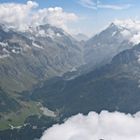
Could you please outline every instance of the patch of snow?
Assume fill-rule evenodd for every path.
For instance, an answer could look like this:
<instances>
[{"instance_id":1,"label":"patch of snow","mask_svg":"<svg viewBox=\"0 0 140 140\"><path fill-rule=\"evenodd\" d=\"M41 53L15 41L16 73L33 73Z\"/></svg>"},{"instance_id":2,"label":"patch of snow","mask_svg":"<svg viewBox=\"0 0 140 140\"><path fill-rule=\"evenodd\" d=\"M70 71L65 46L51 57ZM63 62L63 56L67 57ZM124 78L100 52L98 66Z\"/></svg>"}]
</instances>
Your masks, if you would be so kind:
<instances>
[{"instance_id":1,"label":"patch of snow","mask_svg":"<svg viewBox=\"0 0 140 140\"><path fill-rule=\"evenodd\" d=\"M57 38L58 37L61 37L61 34L60 33L56 33Z\"/></svg>"},{"instance_id":2,"label":"patch of snow","mask_svg":"<svg viewBox=\"0 0 140 140\"><path fill-rule=\"evenodd\" d=\"M19 54L21 52L14 49L12 49L12 53Z\"/></svg>"},{"instance_id":3,"label":"patch of snow","mask_svg":"<svg viewBox=\"0 0 140 140\"><path fill-rule=\"evenodd\" d=\"M7 54L11 53L5 48L3 48L2 51Z\"/></svg>"},{"instance_id":4,"label":"patch of snow","mask_svg":"<svg viewBox=\"0 0 140 140\"><path fill-rule=\"evenodd\" d=\"M36 39L32 36L30 36L29 38L30 40L34 40Z\"/></svg>"},{"instance_id":5,"label":"patch of snow","mask_svg":"<svg viewBox=\"0 0 140 140\"><path fill-rule=\"evenodd\" d=\"M70 72L74 72L78 70L74 67L70 70Z\"/></svg>"},{"instance_id":6,"label":"patch of snow","mask_svg":"<svg viewBox=\"0 0 140 140\"><path fill-rule=\"evenodd\" d=\"M47 36L44 30L40 30L35 33L36 35L36 37L46 37Z\"/></svg>"},{"instance_id":7,"label":"patch of snow","mask_svg":"<svg viewBox=\"0 0 140 140\"><path fill-rule=\"evenodd\" d=\"M9 46L8 45L7 41L6 43L4 42L0 42L0 46L5 47Z\"/></svg>"},{"instance_id":8,"label":"patch of snow","mask_svg":"<svg viewBox=\"0 0 140 140\"><path fill-rule=\"evenodd\" d=\"M38 33L42 36L46 36L46 34L44 30L39 30L39 32Z\"/></svg>"},{"instance_id":9,"label":"patch of snow","mask_svg":"<svg viewBox=\"0 0 140 140\"><path fill-rule=\"evenodd\" d=\"M43 49L43 47L37 44L36 44L33 40L32 45L37 48Z\"/></svg>"},{"instance_id":10,"label":"patch of snow","mask_svg":"<svg viewBox=\"0 0 140 140\"><path fill-rule=\"evenodd\" d=\"M115 36L117 32L118 31L114 31L112 34L112 36Z\"/></svg>"}]
</instances>

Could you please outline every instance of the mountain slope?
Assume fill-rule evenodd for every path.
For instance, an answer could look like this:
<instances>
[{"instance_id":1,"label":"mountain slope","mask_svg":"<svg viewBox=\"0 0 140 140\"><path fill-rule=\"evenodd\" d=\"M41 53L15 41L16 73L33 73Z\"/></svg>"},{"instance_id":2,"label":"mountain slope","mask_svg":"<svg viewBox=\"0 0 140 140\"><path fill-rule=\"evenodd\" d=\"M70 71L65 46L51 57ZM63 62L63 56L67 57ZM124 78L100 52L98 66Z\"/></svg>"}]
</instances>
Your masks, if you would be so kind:
<instances>
[{"instance_id":1,"label":"mountain slope","mask_svg":"<svg viewBox=\"0 0 140 140\"><path fill-rule=\"evenodd\" d=\"M126 32L127 29L128 31L130 30L122 26L120 26L114 23L113 22L110 26L103 31L96 35L92 38L87 41L84 48L85 48L84 54L85 62L88 68L89 69L91 70L97 67L105 64L110 62L113 57L122 51L130 48L134 45L133 44L126 35L123 34Z\"/></svg>"},{"instance_id":2,"label":"mountain slope","mask_svg":"<svg viewBox=\"0 0 140 140\"><path fill-rule=\"evenodd\" d=\"M72 36L78 41L87 41L89 39L88 36L85 35L81 33L77 34Z\"/></svg>"},{"instance_id":3,"label":"mountain slope","mask_svg":"<svg viewBox=\"0 0 140 140\"><path fill-rule=\"evenodd\" d=\"M140 44L132 49L124 51L113 58L110 64L108 64L94 71L76 78L72 80L65 80L62 78L57 78L46 82L42 87L38 88L32 92L32 99L37 100L42 100L45 106L51 109L55 110L57 109L62 111L61 113L66 117L80 112L87 113L92 110L99 112L102 110L116 111L121 111L129 113L134 113L140 110L140 102L139 104L140 97L139 78L140 80L140 63L139 59L140 49Z\"/></svg>"},{"instance_id":4,"label":"mountain slope","mask_svg":"<svg viewBox=\"0 0 140 140\"><path fill-rule=\"evenodd\" d=\"M77 42L71 36L66 33L61 29L48 25L44 25L34 28L30 27L30 30L26 32L18 32L13 30L7 29L1 25L0 30L0 76L1 74L0 84L1 88L10 92L19 92L31 88L35 84L36 84L41 80L49 78L54 76L61 75L66 72L69 71L75 67L79 67L82 63L81 53L81 49Z\"/></svg>"},{"instance_id":5,"label":"mountain slope","mask_svg":"<svg viewBox=\"0 0 140 140\"><path fill-rule=\"evenodd\" d=\"M20 105L19 104L16 100L13 99L8 95L1 89L0 90L0 119L2 117L1 114L1 112L11 112L9 111L19 109Z\"/></svg>"}]
</instances>

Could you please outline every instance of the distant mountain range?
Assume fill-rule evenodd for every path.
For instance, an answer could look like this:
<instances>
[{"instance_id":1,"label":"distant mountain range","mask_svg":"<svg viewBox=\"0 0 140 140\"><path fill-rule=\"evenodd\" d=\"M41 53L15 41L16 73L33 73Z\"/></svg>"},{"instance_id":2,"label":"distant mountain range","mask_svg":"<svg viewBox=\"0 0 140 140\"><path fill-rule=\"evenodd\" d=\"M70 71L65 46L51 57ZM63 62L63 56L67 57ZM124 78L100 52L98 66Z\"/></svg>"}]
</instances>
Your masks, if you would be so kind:
<instances>
[{"instance_id":1,"label":"distant mountain range","mask_svg":"<svg viewBox=\"0 0 140 140\"><path fill-rule=\"evenodd\" d=\"M78 41L86 41L90 38L84 34L80 33L72 36Z\"/></svg>"},{"instance_id":2,"label":"distant mountain range","mask_svg":"<svg viewBox=\"0 0 140 140\"><path fill-rule=\"evenodd\" d=\"M123 26L113 23L111 25L101 32L92 38L88 40L83 42L79 42L70 35L63 30L59 28L49 25L42 25L35 27L29 27L29 30L22 32L17 31L12 29L8 29L6 26L2 25L0 27L0 76L1 74L0 84L1 88L7 91L14 92L20 92L26 90L30 88L41 80L45 80L49 78L57 76L61 76L65 73L69 72L73 72L73 70L83 71L79 73L88 72L96 68L106 64L110 62L114 56L124 50L132 48L134 43L130 39L130 37L126 37L126 33L124 34L125 30L132 32L127 28ZM135 31L133 34L137 34ZM84 36L79 34L78 36Z\"/></svg>"}]
</instances>

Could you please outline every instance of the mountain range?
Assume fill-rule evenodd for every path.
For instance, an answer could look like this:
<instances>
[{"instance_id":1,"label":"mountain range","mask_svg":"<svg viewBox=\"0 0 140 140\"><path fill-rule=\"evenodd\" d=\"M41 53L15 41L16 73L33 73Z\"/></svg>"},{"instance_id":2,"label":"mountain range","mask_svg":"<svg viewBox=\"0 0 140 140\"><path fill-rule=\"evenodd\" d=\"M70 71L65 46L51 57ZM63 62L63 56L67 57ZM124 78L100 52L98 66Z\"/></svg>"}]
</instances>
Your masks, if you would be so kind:
<instances>
[{"instance_id":1,"label":"mountain range","mask_svg":"<svg viewBox=\"0 0 140 140\"><path fill-rule=\"evenodd\" d=\"M0 104L0 123L2 124L0 127L0 134L2 140L7 139L13 140L18 139L21 134L25 140L26 138L25 132L34 132L30 139L32 140L35 138L40 136L43 131L52 125L57 122L60 123L68 117L76 114L80 112L86 114L90 111L100 112L102 110L119 111L133 114L139 111L140 105L139 101L140 97L140 55L139 34L139 30L135 29L128 25L117 22L112 23L105 29L88 40L86 37L79 40L74 37L63 30L54 26L48 24L35 27L29 27L29 29L23 32L9 28L4 25L0 25Z\"/></svg>"},{"instance_id":2,"label":"mountain range","mask_svg":"<svg viewBox=\"0 0 140 140\"><path fill-rule=\"evenodd\" d=\"M140 102L139 104L140 96L140 62L139 58L140 52L140 45L138 45L133 48L122 52L115 56L110 63L100 67L88 73L71 80L67 80L62 77L58 77L45 82L43 86L36 89L32 92L31 99L38 101L42 100L44 105L45 106L52 110L61 110L62 115L64 115L64 118L79 113L79 112L87 114L88 112L92 110L97 112L101 112L102 110L117 111L133 114L140 110Z\"/></svg>"},{"instance_id":3,"label":"mountain range","mask_svg":"<svg viewBox=\"0 0 140 140\"><path fill-rule=\"evenodd\" d=\"M19 32L12 30L6 30L2 25L0 28L0 73L1 77L0 82L1 88L10 92L20 92L29 89L40 81L44 79L50 78L54 76L60 76L64 73L82 65L82 58L81 53L82 49L76 40L75 40L61 29L48 25L44 25L34 28L30 27L28 31L24 32Z\"/></svg>"}]
</instances>

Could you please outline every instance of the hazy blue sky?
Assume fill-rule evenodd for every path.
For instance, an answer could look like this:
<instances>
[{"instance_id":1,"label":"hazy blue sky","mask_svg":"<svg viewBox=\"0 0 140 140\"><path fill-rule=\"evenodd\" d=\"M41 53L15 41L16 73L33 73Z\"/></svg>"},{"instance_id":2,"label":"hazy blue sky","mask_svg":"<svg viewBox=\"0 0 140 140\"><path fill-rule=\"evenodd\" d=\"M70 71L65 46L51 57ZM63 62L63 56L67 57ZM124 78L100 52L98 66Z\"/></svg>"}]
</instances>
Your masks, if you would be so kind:
<instances>
[{"instance_id":1,"label":"hazy blue sky","mask_svg":"<svg viewBox=\"0 0 140 140\"><path fill-rule=\"evenodd\" d=\"M77 14L76 15L79 17L77 21L69 23L69 27L75 29L80 32L83 32L90 35L95 33L102 29L108 24L115 19L129 19L127 18L136 19L140 19L140 0L33 0L39 4L39 8L59 7L63 8L65 12ZM0 3L12 2L17 3L25 3L28 1L26 0L0 0Z\"/></svg>"}]
</instances>

